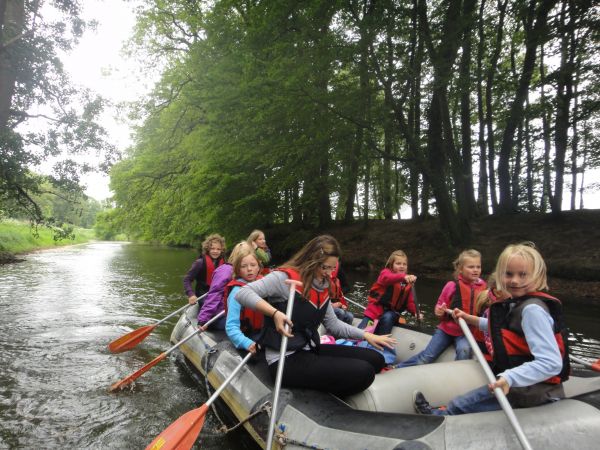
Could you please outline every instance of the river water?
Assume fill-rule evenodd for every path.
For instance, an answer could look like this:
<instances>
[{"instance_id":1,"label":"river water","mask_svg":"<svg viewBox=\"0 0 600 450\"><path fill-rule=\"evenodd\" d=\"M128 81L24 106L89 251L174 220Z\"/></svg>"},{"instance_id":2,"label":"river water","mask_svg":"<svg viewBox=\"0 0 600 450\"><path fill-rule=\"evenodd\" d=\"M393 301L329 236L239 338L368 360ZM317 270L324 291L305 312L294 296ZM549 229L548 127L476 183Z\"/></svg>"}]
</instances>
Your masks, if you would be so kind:
<instances>
[{"instance_id":1,"label":"river water","mask_svg":"<svg viewBox=\"0 0 600 450\"><path fill-rule=\"evenodd\" d=\"M139 378L133 390L114 394L108 393L108 386L140 368L170 347L169 338L175 318L159 327L132 351L113 355L107 350L107 343L129 331L155 322L186 303L182 288L182 278L196 255L190 250L161 248L123 243L98 242L82 245L50 250L27 255L25 262L0 266L0 305L3 313L0 325L1 346L0 383L0 448L48 449L61 447L70 449L97 448L141 449L180 415L204 403L206 394L170 356ZM599 306L575 301L567 303L567 320L573 331L571 341L574 352L582 356L600 357ZM210 413L201 435L203 449L227 449L236 450L256 448L242 432L235 432L225 438L208 437L209 432L220 424ZM421 310L431 317L431 308L441 288L441 282L418 281ZM354 298L361 298L376 274L348 274L355 283ZM427 320L426 328L433 329L433 322Z\"/></svg>"}]
</instances>

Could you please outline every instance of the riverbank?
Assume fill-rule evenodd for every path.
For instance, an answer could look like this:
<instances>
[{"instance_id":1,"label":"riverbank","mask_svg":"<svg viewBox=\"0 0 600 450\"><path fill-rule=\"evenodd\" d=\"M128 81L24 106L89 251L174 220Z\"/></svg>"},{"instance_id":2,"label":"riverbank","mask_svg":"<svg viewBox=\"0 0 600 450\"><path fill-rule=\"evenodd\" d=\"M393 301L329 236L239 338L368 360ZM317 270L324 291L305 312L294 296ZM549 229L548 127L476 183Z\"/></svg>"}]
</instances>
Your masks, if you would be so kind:
<instances>
[{"instance_id":1,"label":"riverbank","mask_svg":"<svg viewBox=\"0 0 600 450\"><path fill-rule=\"evenodd\" d=\"M483 273L486 277L493 269L498 255L507 244L525 241L533 241L541 252L548 266L550 288L558 296L566 294L571 298L600 300L600 210L567 211L557 219L549 214L517 214L504 217L486 217L472 221L473 239L469 246L479 250L483 256ZM429 278L448 279L452 278L452 263L460 250L449 246L446 239L439 229L436 218L424 220L370 220L366 226L362 223L345 226L339 224L317 231L298 230L290 226L278 226L265 231L276 260L283 261L305 242L318 233L328 233L336 237L342 245L344 266L367 271L378 271L385 263L392 250L402 249L408 254L410 272Z\"/></svg>"},{"instance_id":2,"label":"riverbank","mask_svg":"<svg viewBox=\"0 0 600 450\"><path fill-rule=\"evenodd\" d=\"M35 234L28 222L24 222L10 219L0 221L0 264L16 262L21 260L17 255L31 251L49 248L82 243L95 239L94 229L75 228L73 238L69 238L57 241L54 240L54 235L51 229L40 226Z\"/></svg>"}]
</instances>

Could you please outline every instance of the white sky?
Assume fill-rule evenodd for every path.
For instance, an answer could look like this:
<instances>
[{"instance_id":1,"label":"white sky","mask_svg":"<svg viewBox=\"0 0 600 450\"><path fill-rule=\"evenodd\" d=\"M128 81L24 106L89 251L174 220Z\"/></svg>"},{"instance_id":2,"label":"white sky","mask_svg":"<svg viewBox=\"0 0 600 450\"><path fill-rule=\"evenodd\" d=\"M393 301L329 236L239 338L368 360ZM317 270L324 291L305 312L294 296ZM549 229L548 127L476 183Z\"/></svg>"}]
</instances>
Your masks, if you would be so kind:
<instances>
[{"instance_id":1,"label":"white sky","mask_svg":"<svg viewBox=\"0 0 600 450\"><path fill-rule=\"evenodd\" d=\"M120 102L136 100L151 88L152 80L144 80L136 63L122 54L123 45L133 33L135 21L134 9L136 5L136 1L112 0L86 0L83 4L83 17L87 20L95 19L98 23L97 30L88 30L81 38L78 46L71 52L62 58L66 70L75 84L87 87L116 104ZM101 121L103 126L107 129L112 144L123 150L131 144L130 129L125 117L119 114L116 108L106 110ZM84 181L87 186L86 193L99 201L110 197L108 176L97 174L86 175Z\"/></svg>"},{"instance_id":2,"label":"white sky","mask_svg":"<svg viewBox=\"0 0 600 450\"><path fill-rule=\"evenodd\" d=\"M83 17L88 20L95 19L98 23L97 31L87 31L81 39L77 48L63 58L63 62L67 71L75 83L89 88L115 103L135 100L150 90L156 78L143 72L136 61L126 58L122 53L123 44L132 35L135 22L135 14L136 0L85 0L84 4ZM112 143L122 150L131 144L129 125L124 117L118 117L116 108L106 112L102 119L103 126L107 129ZM108 176L93 174L86 176L84 181L87 186L86 193L98 201L110 197ZM600 192L584 194L584 207L589 208L600 208ZM586 172L586 184L600 181L600 169ZM564 208L569 209L570 193L566 190L564 194L565 199ZM403 218L407 217L403 209Z\"/></svg>"}]
</instances>

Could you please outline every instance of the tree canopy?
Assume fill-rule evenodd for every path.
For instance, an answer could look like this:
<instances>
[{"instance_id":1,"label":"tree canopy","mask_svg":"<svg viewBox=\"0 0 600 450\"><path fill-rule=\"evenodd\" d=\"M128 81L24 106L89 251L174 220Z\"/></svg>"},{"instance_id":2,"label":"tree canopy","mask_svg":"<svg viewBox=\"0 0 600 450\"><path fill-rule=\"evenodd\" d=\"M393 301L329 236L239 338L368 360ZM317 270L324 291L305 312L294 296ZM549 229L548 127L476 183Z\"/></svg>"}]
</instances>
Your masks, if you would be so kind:
<instances>
[{"instance_id":1,"label":"tree canopy","mask_svg":"<svg viewBox=\"0 0 600 450\"><path fill-rule=\"evenodd\" d=\"M401 205L409 205L414 218L436 214L451 243L458 245L469 241L471 217L527 211L561 213L564 197L570 196L572 209L585 206L584 174L598 166L598 6L589 1L557 0L310 0L299 2L220 0L209 2L148 0L139 11L135 44L166 66L162 77L150 96L137 109L146 113L129 154L111 170L111 182L119 220L134 236L174 243L189 243L199 234L215 230L243 236L251 227L290 222L307 227L325 226L333 220L347 221L399 217Z\"/></svg>"},{"instance_id":2,"label":"tree canopy","mask_svg":"<svg viewBox=\"0 0 600 450\"><path fill-rule=\"evenodd\" d=\"M80 16L81 2L74 0L47 1L35 0L0 0L0 210L14 217L25 217L39 224L65 216L64 212L50 211L41 200L47 195L58 195L55 206L61 201L78 202L86 209L88 200L82 194L81 175L92 170L107 170L115 156L115 150L107 141L106 131L96 121L105 106L104 99L90 92L73 86L64 71L59 56L71 49L86 28L92 25L82 20ZM90 154L100 158L100 167L95 167L84 157ZM51 168L45 177L34 171L43 164Z\"/></svg>"}]
</instances>

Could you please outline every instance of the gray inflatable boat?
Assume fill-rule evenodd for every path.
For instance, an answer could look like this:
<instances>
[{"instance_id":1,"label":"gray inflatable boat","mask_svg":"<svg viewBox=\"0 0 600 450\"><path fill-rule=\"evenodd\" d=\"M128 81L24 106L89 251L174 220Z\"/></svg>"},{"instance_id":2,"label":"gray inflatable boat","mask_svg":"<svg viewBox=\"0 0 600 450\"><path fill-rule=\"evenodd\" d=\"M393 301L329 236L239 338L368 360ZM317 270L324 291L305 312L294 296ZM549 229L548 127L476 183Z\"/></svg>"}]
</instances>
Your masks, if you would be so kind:
<instances>
[{"instance_id":1,"label":"gray inflatable boat","mask_svg":"<svg viewBox=\"0 0 600 450\"><path fill-rule=\"evenodd\" d=\"M413 412L412 398L414 390L421 390L433 406L443 405L456 396L487 383L484 373L476 360L454 361L454 351L451 347L433 364L388 371L377 375L375 381L367 390L347 398L339 398L327 393L303 389L282 389L277 420L277 428L274 448L297 449L338 449L342 450L387 449L423 450L428 449L520 449L520 444L503 411L443 417L418 415ZM567 399L537 407L514 411L533 449L597 449L600 444L600 376L591 370L575 371L565 385ZM267 411L272 392L272 382L263 358L258 357L243 368L221 395L221 402L239 422L253 415L243 426L260 447L265 448L269 419ZM187 364L203 376L213 389L217 388L240 362L244 355L233 347L224 332L208 332L195 336L180 347ZM398 342L396 349L398 363L422 350L430 339L429 335L408 327L394 327L394 336ZM174 344L192 333L197 327L197 307L193 306L183 314L172 332L171 340Z\"/></svg>"}]
</instances>

